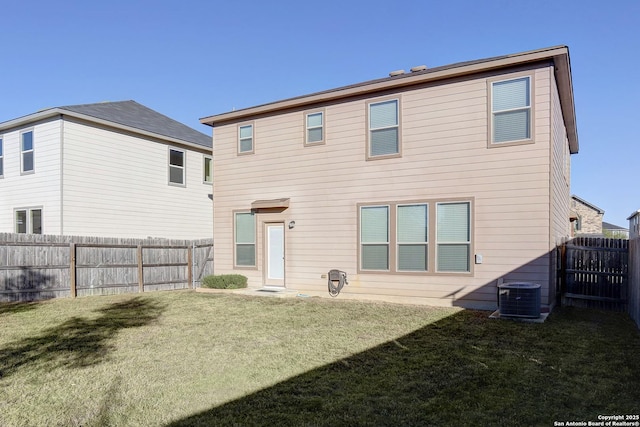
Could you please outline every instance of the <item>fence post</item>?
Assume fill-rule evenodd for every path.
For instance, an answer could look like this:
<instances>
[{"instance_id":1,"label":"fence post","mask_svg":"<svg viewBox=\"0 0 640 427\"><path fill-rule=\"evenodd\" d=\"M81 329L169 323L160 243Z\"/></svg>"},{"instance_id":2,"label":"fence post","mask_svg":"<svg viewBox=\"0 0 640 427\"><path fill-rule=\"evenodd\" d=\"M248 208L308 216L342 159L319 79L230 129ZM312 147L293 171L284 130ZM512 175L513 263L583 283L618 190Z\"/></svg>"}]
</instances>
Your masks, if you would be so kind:
<instances>
[{"instance_id":1,"label":"fence post","mask_svg":"<svg viewBox=\"0 0 640 427\"><path fill-rule=\"evenodd\" d=\"M187 249L187 259L188 287L189 289L193 289L193 248L188 246Z\"/></svg>"},{"instance_id":2,"label":"fence post","mask_svg":"<svg viewBox=\"0 0 640 427\"><path fill-rule=\"evenodd\" d=\"M76 245L72 242L69 247L70 253L70 268L69 266L70 272L70 295L73 299L77 297L76 278Z\"/></svg>"},{"instance_id":3,"label":"fence post","mask_svg":"<svg viewBox=\"0 0 640 427\"><path fill-rule=\"evenodd\" d=\"M144 286L143 263L143 255L142 246L140 243L137 247L137 262L138 266L137 268L138 278L139 292L142 293L144 292Z\"/></svg>"}]
</instances>

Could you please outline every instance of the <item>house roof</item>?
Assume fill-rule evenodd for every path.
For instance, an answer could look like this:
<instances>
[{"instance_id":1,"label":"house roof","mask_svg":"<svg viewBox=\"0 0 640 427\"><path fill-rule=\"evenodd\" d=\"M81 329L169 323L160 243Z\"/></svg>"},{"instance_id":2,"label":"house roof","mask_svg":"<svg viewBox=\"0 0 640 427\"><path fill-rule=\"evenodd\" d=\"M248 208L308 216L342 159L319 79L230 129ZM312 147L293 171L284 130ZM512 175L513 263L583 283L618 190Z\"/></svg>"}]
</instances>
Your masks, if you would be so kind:
<instances>
[{"instance_id":1,"label":"house roof","mask_svg":"<svg viewBox=\"0 0 640 427\"><path fill-rule=\"evenodd\" d=\"M0 131L58 115L64 115L78 118L93 122L166 140L183 144L211 148L213 143L211 137L132 100L127 101L109 102L64 106L45 109L36 113L0 123Z\"/></svg>"},{"instance_id":2,"label":"house roof","mask_svg":"<svg viewBox=\"0 0 640 427\"><path fill-rule=\"evenodd\" d=\"M623 227L606 222L605 223L603 220L602 225L603 230L615 230L626 231L629 229L624 227Z\"/></svg>"},{"instance_id":3,"label":"house roof","mask_svg":"<svg viewBox=\"0 0 640 427\"><path fill-rule=\"evenodd\" d=\"M634 212L626 219L629 220L630 220L636 216L640 214L640 210L638 210Z\"/></svg>"},{"instance_id":4,"label":"house roof","mask_svg":"<svg viewBox=\"0 0 640 427\"><path fill-rule=\"evenodd\" d=\"M575 195L572 195L571 198L590 208L597 211L600 214L604 214L605 212L604 210L586 201Z\"/></svg>"},{"instance_id":5,"label":"house roof","mask_svg":"<svg viewBox=\"0 0 640 427\"><path fill-rule=\"evenodd\" d=\"M225 124L246 120L258 116L307 107L311 105L333 101L341 99L408 87L429 82L468 75L543 61L553 61L564 121L568 136L570 152L577 153L579 149L572 82L568 46L557 46L548 48L489 58L463 62L410 72L342 87L229 112L205 117L200 119L201 123L214 127Z\"/></svg>"}]
</instances>

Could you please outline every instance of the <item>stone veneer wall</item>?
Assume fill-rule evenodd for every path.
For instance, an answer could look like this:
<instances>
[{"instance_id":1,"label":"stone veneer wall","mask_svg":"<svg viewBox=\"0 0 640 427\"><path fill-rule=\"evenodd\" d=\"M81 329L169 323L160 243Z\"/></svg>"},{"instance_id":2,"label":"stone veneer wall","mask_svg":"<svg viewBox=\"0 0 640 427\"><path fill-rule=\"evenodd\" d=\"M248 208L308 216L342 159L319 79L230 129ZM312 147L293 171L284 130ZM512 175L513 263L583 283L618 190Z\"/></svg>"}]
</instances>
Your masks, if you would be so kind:
<instances>
[{"instance_id":1,"label":"stone veneer wall","mask_svg":"<svg viewBox=\"0 0 640 427\"><path fill-rule=\"evenodd\" d=\"M571 203L572 209L580 216L581 228L575 230L575 235L584 234L602 234L602 229L603 213L600 213L592 208L572 198Z\"/></svg>"}]
</instances>

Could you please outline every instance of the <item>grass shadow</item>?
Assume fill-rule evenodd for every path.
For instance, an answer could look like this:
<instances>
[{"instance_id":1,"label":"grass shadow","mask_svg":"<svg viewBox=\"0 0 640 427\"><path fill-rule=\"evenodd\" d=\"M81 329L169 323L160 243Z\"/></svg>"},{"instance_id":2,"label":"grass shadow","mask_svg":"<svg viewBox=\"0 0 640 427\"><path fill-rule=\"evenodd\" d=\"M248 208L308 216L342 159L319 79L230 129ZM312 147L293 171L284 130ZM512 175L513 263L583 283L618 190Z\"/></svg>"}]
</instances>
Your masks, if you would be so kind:
<instances>
[{"instance_id":1,"label":"grass shadow","mask_svg":"<svg viewBox=\"0 0 640 427\"><path fill-rule=\"evenodd\" d=\"M120 330L144 326L158 318L166 307L162 304L152 300L136 297L119 303L115 303L96 311L99 315L95 318L86 318L74 317L57 326L48 329L38 336L24 338L0 349L0 379L5 378L21 368L45 368L54 369L58 367L77 368L94 365L103 361L112 347L109 342ZM22 304L15 307L24 307Z\"/></svg>"},{"instance_id":2,"label":"grass shadow","mask_svg":"<svg viewBox=\"0 0 640 427\"><path fill-rule=\"evenodd\" d=\"M557 310L543 325L487 319L488 312L466 310L439 321L392 341L297 376L268 388L169 424L170 427L225 425L257 426L266 425L351 426L476 425L552 425L554 420L596 418L599 413L636 413L640 408L640 338L628 318L616 317L617 313L596 314L570 310Z\"/></svg>"},{"instance_id":3,"label":"grass shadow","mask_svg":"<svg viewBox=\"0 0 640 427\"><path fill-rule=\"evenodd\" d=\"M37 302L12 302L10 303L0 303L0 316L6 314L11 315L9 314L14 314L21 313L37 309L40 304Z\"/></svg>"}]
</instances>

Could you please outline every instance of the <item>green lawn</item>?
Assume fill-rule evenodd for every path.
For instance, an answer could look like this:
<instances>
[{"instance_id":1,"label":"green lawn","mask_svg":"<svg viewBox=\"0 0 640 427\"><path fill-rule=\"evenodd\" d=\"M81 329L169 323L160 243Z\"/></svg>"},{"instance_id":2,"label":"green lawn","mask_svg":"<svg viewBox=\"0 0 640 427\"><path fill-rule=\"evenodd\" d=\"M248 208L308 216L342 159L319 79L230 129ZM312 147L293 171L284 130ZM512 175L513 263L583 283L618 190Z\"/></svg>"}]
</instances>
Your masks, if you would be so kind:
<instances>
[{"instance_id":1,"label":"green lawn","mask_svg":"<svg viewBox=\"0 0 640 427\"><path fill-rule=\"evenodd\" d=\"M556 421L597 421L598 415L640 415L640 334L626 314L574 309L556 309L544 324L491 320L487 312L310 298L288 299L176 291L117 296L57 300L26 304L0 304L0 426L121 426L260 425L351 426L496 425L551 426Z\"/></svg>"}]
</instances>

